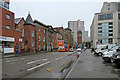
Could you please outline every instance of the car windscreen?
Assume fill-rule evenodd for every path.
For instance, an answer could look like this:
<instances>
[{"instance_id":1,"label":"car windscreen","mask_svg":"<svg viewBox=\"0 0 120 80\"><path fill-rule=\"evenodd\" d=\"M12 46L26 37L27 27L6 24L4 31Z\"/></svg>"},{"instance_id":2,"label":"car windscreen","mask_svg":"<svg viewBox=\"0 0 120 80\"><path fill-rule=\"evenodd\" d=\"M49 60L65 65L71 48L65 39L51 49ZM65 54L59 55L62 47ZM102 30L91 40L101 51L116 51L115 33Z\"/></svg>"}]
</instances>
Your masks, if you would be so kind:
<instances>
[{"instance_id":1,"label":"car windscreen","mask_svg":"<svg viewBox=\"0 0 120 80\"><path fill-rule=\"evenodd\" d=\"M118 46L115 46L111 48L110 51L112 51L118 49Z\"/></svg>"}]
</instances>

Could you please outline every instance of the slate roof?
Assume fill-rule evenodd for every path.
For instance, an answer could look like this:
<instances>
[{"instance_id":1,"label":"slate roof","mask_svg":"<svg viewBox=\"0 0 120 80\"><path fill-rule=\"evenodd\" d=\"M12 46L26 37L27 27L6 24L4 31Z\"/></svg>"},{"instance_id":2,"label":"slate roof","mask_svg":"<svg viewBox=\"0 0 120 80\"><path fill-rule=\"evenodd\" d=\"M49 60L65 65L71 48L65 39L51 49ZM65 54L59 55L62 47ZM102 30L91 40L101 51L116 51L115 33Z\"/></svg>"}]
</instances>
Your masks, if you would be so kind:
<instances>
[{"instance_id":1,"label":"slate roof","mask_svg":"<svg viewBox=\"0 0 120 80\"><path fill-rule=\"evenodd\" d=\"M35 26L35 25L30 14L29 13L24 24L25 25L31 25Z\"/></svg>"},{"instance_id":2,"label":"slate roof","mask_svg":"<svg viewBox=\"0 0 120 80\"><path fill-rule=\"evenodd\" d=\"M22 18L16 18L15 20L15 24L18 24Z\"/></svg>"}]
</instances>

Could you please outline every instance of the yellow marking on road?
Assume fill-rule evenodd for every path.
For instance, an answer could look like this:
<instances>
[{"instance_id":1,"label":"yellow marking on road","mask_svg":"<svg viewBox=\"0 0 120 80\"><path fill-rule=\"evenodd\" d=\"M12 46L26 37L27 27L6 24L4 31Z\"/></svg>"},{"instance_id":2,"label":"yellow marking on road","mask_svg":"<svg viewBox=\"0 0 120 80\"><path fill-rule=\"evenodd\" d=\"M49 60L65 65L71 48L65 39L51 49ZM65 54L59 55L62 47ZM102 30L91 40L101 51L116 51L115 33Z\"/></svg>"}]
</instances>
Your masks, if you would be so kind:
<instances>
[{"instance_id":1,"label":"yellow marking on road","mask_svg":"<svg viewBox=\"0 0 120 80\"><path fill-rule=\"evenodd\" d=\"M58 80L62 80L62 78L58 78Z\"/></svg>"},{"instance_id":2,"label":"yellow marking on road","mask_svg":"<svg viewBox=\"0 0 120 80\"><path fill-rule=\"evenodd\" d=\"M45 69L49 72L51 72L50 69Z\"/></svg>"},{"instance_id":3,"label":"yellow marking on road","mask_svg":"<svg viewBox=\"0 0 120 80\"><path fill-rule=\"evenodd\" d=\"M56 69L54 68L49 68L45 70L49 71L47 72L52 72L49 70Z\"/></svg>"}]
</instances>

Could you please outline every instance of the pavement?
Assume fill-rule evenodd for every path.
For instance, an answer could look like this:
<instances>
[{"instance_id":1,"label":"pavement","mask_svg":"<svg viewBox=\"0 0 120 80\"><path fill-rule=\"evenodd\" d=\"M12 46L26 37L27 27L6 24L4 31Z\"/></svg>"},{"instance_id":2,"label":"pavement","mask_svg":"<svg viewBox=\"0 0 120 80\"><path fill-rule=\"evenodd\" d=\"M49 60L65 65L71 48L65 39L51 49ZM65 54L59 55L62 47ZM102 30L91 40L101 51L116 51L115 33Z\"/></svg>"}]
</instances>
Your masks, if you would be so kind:
<instances>
[{"instance_id":1,"label":"pavement","mask_svg":"<svg viewBox=\"0 0 120 80\"><path fill-rule=\"evenodd\" d=\"M3 55L3 59L4 58L16 57L25 56L34 55L41 54L50 53L47 51L43 51L39 52L31 52L19 53L18 54L14 53L8 53Z\"/></svg>"},{"instance_id":2,"label":"pavement","mask_svg":"<svg viewBox=\"0 0 120 80\"><path fill-rule=\"evenodd\" d=\"M100 58L93 55L90 51L91 50L86 50L85 52L81 52L83 53L81 54L79 59L73 69L71 69L71 70L66 77L66 80L67 80L68 77L68 80L71 78L83 78L81 80L84 80L85 77L86 78L88 78L88 80L90 79L91 78L107 78L107 80L110 80L112 78L116 79L117 78L118 80L118 77L119 79L118 74L114 73L113 68L111 66L107 66L104 64L103 63ZM87 80L87 79L85 79L85 80Z\"/></svg>"}]
</instances>

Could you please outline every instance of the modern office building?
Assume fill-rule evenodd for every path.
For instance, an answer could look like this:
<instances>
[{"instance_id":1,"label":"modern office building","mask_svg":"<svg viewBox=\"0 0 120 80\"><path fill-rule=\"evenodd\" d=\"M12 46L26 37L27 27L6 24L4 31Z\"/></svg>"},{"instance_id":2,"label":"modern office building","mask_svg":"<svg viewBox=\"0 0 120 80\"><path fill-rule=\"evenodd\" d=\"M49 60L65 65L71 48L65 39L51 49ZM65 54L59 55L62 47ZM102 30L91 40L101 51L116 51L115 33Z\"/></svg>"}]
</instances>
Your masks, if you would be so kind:
<instances>
[{"instance_id":1,"label":"modern office building","mask_svg":"<svg viewBox=\"0 0 120 80\"><path fill-rule=\"evenodd\" d=\"M94 16L92 24L90 28L90 39L92 43L92 47L96 47L97 44L110 44L108 43L113 44L120 44L120 2L104 2L103 6L100 13L95 13L95 16Z\"/></svg>"},{"instance_id":2,"label":"modern office building","mask_svg":"<svg viewBox=\"0 0 120 80\"><path fill-rule=\"evenodd\" d=\"M73 32L73 44L77 44L78 40L77 42L77 38L78 26L78 21L69 21L68 24L68 28L72 30Z\"/></svg>"},{"instance_id":3,"label":"modern office building","mask_svg":"<svg viewBox=\"0 0 120 80\"><path fill-rule=\"evenodd\" d=\"M87 42L88 41L87 38L88 40L88 35L86 31L85 32L84 21L82 21L78 19L78 21L69 21L68 24L68 28L70 28L73 32L73 44L78 44L78 37L77 39L78 36L77 34L79 30L80 31L82 32L82 42Z\"/></svg>"}]
</instances>

